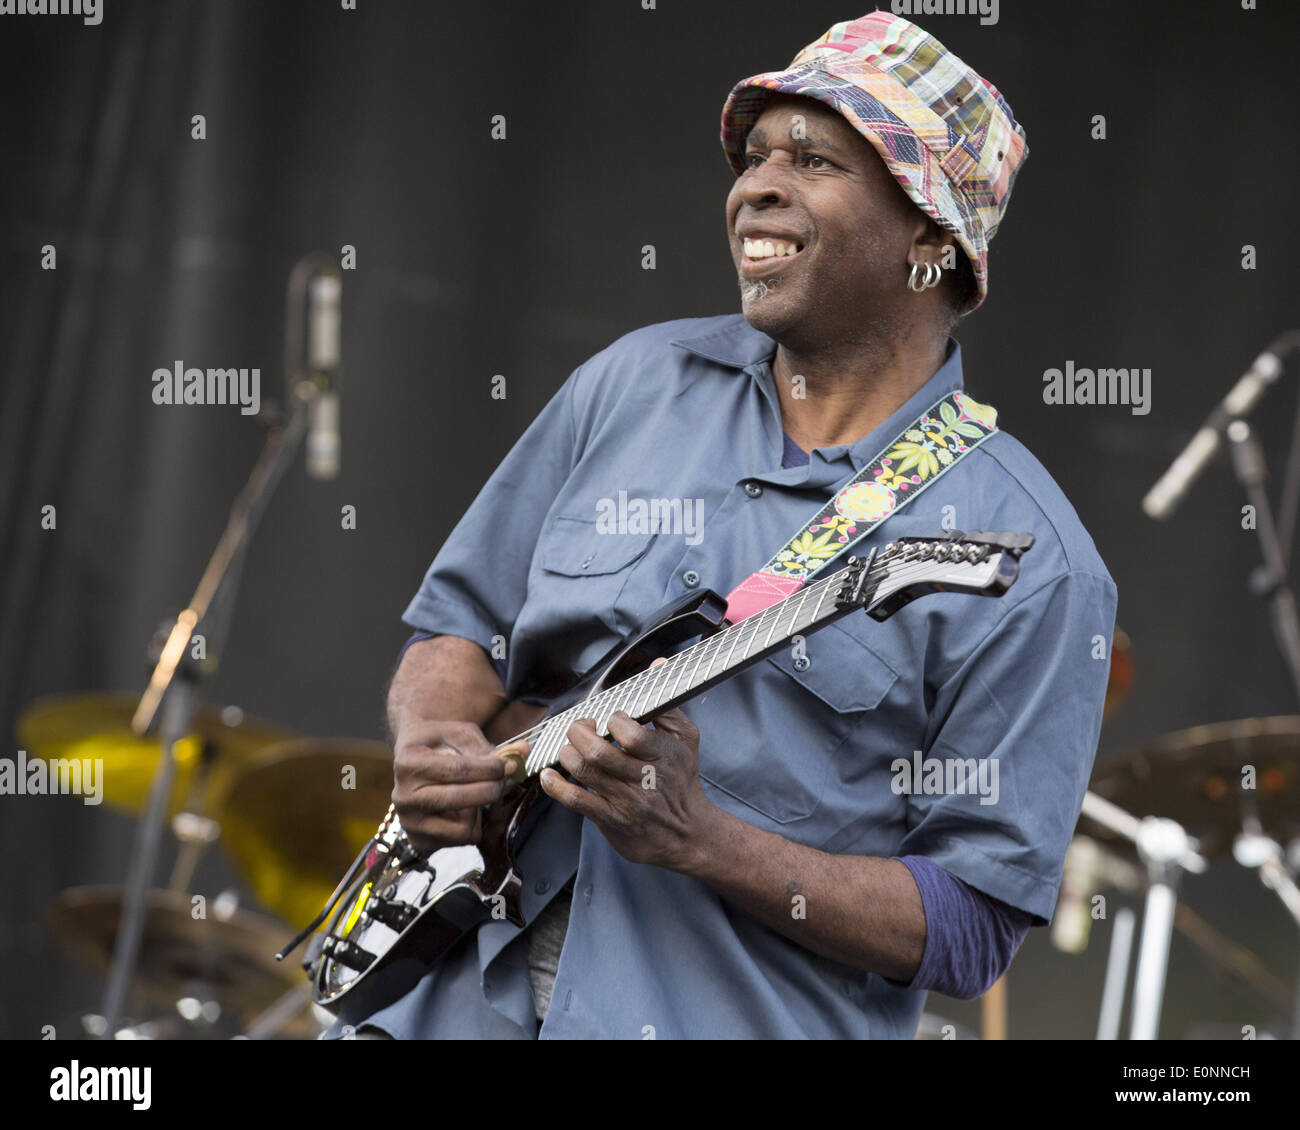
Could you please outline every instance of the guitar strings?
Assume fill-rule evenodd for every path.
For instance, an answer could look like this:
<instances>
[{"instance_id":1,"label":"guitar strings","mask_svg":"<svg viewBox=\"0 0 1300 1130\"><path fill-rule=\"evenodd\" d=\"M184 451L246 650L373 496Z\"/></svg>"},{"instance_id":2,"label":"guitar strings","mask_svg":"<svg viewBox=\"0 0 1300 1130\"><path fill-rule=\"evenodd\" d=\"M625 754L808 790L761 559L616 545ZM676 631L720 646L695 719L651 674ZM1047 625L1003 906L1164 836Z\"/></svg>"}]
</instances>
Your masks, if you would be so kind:
<instances>
[{"instance_id":1,"label":"guitar strings","mask_svg":"<svg viewBox=\"0 0 1300 1130\"><path fill-rule=\"evenodd\" d=\"M829 589L842 585L852 567L846 566L828 577L816 581L754 615L670 657L663 663L643 671L540 722L502 745L527 741L530 748L524 765L528 777L556 763L569 725L581 717L596 717L598 734L603 730L616 707L604 712L611 699L626 699L634 703L658 681L662 690L671 682L675 689L691 663L709 670L729 639L730 651L735 653L745 633L749 635L742 650L742 660L765 627L772 632L780 620L794 609L790 624L793 629L806 602L815 595L814 609L819 608ZM902 580L926 572L938 563L932 556L924 559L913 556L901 559L897 549L888 557L878 556L867 573L867 580L887 575ZM548 742L543 739L553 731L558 740ZM970 564L961 558L947 564ZM647 696L647 706L652 705L655 695Z\"/></svg>"},{"instance_id":2,"label":"guitar strings","mask_svg":"<svg viewBox=\"0 0 1300 1130\"><path fill-rule=\"evenodd\" d=\"M817 593L819 606L829 588L842 584L850 569L846 567L814 583L720 633L703 640L655 667L639 673L546 719L511 741L527 740L531 747L525 765L529 776L556 762L569 724L579 718L591 716L597 719L600 734L614 710L604 711L611 698L623 698L633 689L632 701L639 699L645 689L659 682L659 691L671 684L675 689L693 659L698 671L709 648L714 648L715 654L708 659L710 669L725 640L734 640L730 650L735 651L746 631L745 653L766 626L771 634L779 620L794 607L791 629L809 597ZM901 561L896 553L892 557L877 560L868 574L872 578L886 573L903 580L926 571L936 563L933 558L920 559L913 556ZM553 731L556 740L548 742L544 738Z\"/></svg>"},{"instance_id":3,"label":"guitar strings","mask_svg":"<svg viewBox=\"0 0 1300 1130\"><path fill-rule=\"evenodd\" d=\"M605 700L614 695L621 697L634 690L636 698L656 682L677 684L691 661L702 664L706 649L711 645L720 652L723 641L732 641L733 652L747 633L748 637L745 648L756 639L764 627L772 628L781 617L790 611L789 605L804 602L816 592L820 600L830 588L843 582L850 569L846 567L828 577L817 581L748 618L670 657L663 663L643 671L542 721L513 741L528 740L531 747L525 766L530 776L548 765L553 765L563 741L553 750L545 750L545 743L535 744L534 735L543 736L558 725L560 734L567 730L569 723L582 717L593 716L599 722ZM605 724L599 723L598 732Z\"/></svg>"}]
</instances>

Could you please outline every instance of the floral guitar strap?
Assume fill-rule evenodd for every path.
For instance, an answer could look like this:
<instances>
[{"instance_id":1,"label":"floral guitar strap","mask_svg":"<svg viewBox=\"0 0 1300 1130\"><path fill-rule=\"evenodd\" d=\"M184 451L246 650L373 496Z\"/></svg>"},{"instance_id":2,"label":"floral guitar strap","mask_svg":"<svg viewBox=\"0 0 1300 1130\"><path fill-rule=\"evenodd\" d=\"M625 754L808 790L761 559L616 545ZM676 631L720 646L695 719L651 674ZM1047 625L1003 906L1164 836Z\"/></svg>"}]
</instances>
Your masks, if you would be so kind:
<instances>
[{"instance_id":1,"label":"floral guitar strap","mask_svg":"<svg viewBox=\"0 0 1300 1130\"><path fill-rule=\"evenodd\" d=\"M727 618L734 624L799 590L823 569L941 477L997 430L997 411L956 390L938 400L844 486L762 568L737 585L728 596Z\"/></svg>"}]
</instances>

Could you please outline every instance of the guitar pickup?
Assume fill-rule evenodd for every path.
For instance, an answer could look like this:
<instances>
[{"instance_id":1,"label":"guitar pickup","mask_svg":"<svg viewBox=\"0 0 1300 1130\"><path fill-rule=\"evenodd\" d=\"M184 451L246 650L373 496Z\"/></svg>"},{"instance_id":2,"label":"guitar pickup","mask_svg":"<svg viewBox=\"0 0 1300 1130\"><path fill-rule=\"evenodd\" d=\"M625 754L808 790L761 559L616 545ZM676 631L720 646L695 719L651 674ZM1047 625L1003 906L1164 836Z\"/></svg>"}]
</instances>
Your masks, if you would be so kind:
<instances>
[{"instance_id":1,"label":"guitar pickup","mask_svg":"<svg viewBox=\"0 0 1300 1130\"><path fill-rule=\"evenodd\" d=\"M366 915L401 933L418 915L418 911L407 903L397 899L371 898L366 907Z\"/></svg>"}]
</instances>

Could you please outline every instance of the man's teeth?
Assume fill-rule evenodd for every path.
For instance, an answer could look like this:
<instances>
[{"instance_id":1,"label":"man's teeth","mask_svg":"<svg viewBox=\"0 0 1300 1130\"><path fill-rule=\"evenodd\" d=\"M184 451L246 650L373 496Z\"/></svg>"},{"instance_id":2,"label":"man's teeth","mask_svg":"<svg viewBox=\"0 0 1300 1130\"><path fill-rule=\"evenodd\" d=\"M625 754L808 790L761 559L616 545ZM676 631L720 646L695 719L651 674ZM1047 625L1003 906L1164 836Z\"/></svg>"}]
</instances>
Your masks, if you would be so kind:
<instances>
[{"instance_id":1,"label":"man's teeth","mask_svg":"<svg viewBox=\"0 0 1300 1130\"><path fill-rule=\"evenodd\" d=\"M745 257L756 260L777 256L792 256L798 253L799 248L796 244L778 240L744 239L743 244Z\"/></svg>"}]
</instances>

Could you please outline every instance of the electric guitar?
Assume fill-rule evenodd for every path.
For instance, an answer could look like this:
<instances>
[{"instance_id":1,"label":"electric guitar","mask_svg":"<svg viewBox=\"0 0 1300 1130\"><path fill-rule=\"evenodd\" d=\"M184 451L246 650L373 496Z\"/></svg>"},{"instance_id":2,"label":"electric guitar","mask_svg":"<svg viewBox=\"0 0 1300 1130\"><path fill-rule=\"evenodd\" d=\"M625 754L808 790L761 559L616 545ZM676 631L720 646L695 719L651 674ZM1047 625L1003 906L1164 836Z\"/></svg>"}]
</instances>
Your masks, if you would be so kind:
<instances>
[{"instance_id":1,"label":"electric guitar","mask_svg":"<svg viewBox=\"0 0 1300 1130\"><path fill-rule=\"evenodd\" d=\"M691 593L659 612L651 628L620 644L538 723L496 747L512 764L511 783L500 800L483 808L480 843L422 853L409 843L392 806L318 918L279 955L281 959L329 917L327 928L314 935L304 963L312 979L314 1001L334 1011L346 999L371 1012L403 996L435 961L469 931L494 918L524 926L520 905L521 879L513 860L531 827L543 768L556 766L569 726L579 718L594 717L598 734L608 738L607 720L618 709L642 723L696 696L790 644L792 637L812 633L860 608L881 622L916 597L936 591L1002 596L1018 577L1020 556L1034 545L1032 535L956 531L929 538L903 537L864 558L850 557L842 568L734 625L725 620L726 602L710 589ZM676 650L698 635L698 643Z\"/></svg>"}]
</instances>

